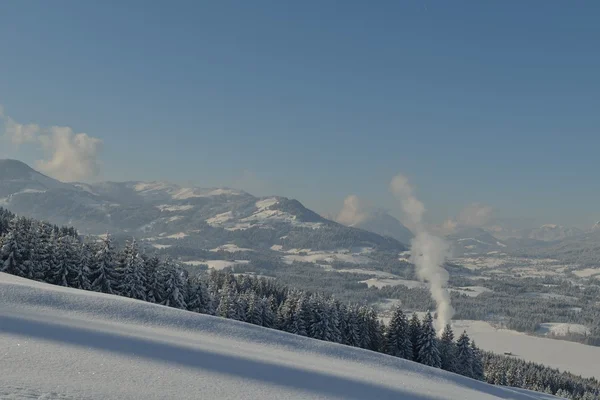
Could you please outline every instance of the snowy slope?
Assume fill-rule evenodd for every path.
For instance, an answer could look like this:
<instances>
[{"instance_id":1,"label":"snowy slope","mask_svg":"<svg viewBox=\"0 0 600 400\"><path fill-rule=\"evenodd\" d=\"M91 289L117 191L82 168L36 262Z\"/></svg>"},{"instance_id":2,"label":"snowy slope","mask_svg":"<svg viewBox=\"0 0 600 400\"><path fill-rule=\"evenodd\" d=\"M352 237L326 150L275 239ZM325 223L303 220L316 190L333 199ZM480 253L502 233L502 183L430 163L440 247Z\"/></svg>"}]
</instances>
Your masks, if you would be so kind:
<instances>
[{"instance_id":1,"label":"snowy slope","mask_svg":"<svg viewBox=\"0 0 600 400\"><path fill-rule=\"evenodd\" d=\"M256 399L397 399L422 400L445 399L483 400L488 399L552 399L552 396L490 385L407 361L367 351L296 336L243 323L183 311L118 297L57 287L0 274L0 398L29 398L156 399Z\"/></svg>"}]
</instances>

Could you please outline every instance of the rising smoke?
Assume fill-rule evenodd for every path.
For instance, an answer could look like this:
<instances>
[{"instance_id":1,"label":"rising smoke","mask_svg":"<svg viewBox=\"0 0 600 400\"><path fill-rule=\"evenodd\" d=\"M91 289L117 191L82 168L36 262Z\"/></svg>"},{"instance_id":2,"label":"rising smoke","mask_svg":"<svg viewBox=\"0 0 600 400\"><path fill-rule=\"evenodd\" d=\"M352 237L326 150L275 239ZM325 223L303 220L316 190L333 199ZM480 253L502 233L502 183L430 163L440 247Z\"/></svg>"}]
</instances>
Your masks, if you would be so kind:
<instances>
[{"instance_id":1,"label":"rising smoke","mask_svg":"<svg viewBox=\"0 0 600 400\"><path fill-rule=\"evenodd\" d=\"M411 242L411 262L415 265L417 276L420 280L428 282L431 294L437 305L437 318L436 323L439 333L449 323L454 313L449 293L446 287L449 279L449 274L443 267L444 262L449 253L449 245L445 240L428 232L422 221L425 210L424 204L415 197L414 190L405 176L398 174L392 180L390 184L390 190L400 202L403 211L406 217L406 222L415 235Z\"/></svg>"}]
</instances>

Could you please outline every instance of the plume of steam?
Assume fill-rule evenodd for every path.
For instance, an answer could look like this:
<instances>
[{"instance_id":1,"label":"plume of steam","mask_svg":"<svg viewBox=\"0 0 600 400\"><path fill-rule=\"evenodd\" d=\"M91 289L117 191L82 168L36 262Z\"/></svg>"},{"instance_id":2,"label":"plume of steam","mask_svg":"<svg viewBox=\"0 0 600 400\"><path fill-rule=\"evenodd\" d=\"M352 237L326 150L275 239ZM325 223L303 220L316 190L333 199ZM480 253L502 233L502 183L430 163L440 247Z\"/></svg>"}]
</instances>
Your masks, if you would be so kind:
<instances>
[{"instance_id":1,"label":"plume of steam","mask_svg":"<svg viewBox=\"0 0 600 400\"><path fill-rule=\"evenodd\" d=\"M344 199L344 203L342 209L335 219L338 222L344 225L349 226L354 226L359 224L367 218L367 214L364 209L364 207L357 195L349 195Z\"/></svg>"},{"instance_id":2,"label":"plume of steam","mask_svg":"<svg viewBox=\"0 0 600 400\"><path fill-rule=\"evenodd\" d=\"M449 245L445 240L430 233L426 229L422 221L425 208L423 204L414 194L414 190L405 176L398 174L392 180L390 184L390 190L400 202L403 211L409 224L415 235L411 242L411 262L415 265L417 276L420 280L428 282L431 294L437 305L437 318L436 325L440 333L450 321L454 313L449 293L446 287L449 279L449 273L442 267L449 252Z\"/></svg>"},{"instance_id":3,"label":"plume of steam","mask_svg":"<svg viewBox=\"0 0 600 400\"><path fill-rule=\"evenodd\" d=\"M0 119L4 121L4 132L1 137L17 147L26 144L33 144L43 151L44 158L36 161L36 166L40 171L60 180L67 181L86 180L95 178L99 176L101 164L99 158L102 147L102 141L83 133L74 133L71 128L55 126L47 128L43 128L36 124L21 124L5 114L0 104Z\"/></svg>"}]
</instances>

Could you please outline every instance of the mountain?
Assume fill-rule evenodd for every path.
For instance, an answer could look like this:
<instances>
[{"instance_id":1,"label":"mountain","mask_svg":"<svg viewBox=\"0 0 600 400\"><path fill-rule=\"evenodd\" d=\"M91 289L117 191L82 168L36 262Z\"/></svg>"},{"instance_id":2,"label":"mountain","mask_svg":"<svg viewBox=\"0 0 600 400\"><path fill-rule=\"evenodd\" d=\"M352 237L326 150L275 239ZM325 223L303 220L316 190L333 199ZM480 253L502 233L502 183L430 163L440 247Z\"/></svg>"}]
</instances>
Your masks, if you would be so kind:
<instances>
[{"instance_id":1,"label":"mountain","mask_svg":"<svg viewBox=\"0 0 600 400\"><path fill-rule=\"evenodd\" d=\"M376 209L369 212L358 222L349 226L362 229L369 231L385 236L391 237L402 243L409 244L414 235L411 231L407 228L397 219L384 210Z\"/></svg>"},{"instance_id":2,"label":"mountain","mask_svg":"<svg viewBox=\"0 0 600 400\"><path fill-rule=\"evenodd\" d=\"M537 228L529 230L524 231L522 237L525 238L538 240L545 241L558 241L585 233L581 230L576 228L571 228L559 225L553 224L546 224Z\"/></svg>"},{"instance_id":3,"label":"mountain","mask_svg":"<svg viewBox=\"0 0 600 400\"><path fill-rule=\"evenodd\" d=\"M557 398L550 395L488 384L402 359L374 352L294 335L241 322L185 311L126 298L44 284L0 273L0 348L4 349L0 362L0 398L89 399L243 399L325 399L488 400L499 399L528 400L547 400Z\"/></svg>"},{"instance_id":4,"label":"mountain","mask_svg":"<svg viewBox=\"0 0 600 400\"><path fill-rule=\"evenodd\" d=\"M481 228L464 228L446 237L451 242L451 250L453 257L468 255L481 254L493 252L503 252L507 250L508 245L502 241L501 241L485 230Z\"/></svg>"},{"instance_id":5,"label":"mountain","mask_svg":"<svg viewBox=\"0 0 600 400\"><path fill-rule=\"evenodd\" d=\"M395 239L360 229L344 226L324 218L303 206L299 201L278 196L259 198L243 191L229 188L210 188L188 187L166 182L106 182L90 184L80 183L64 183L42 175L19 161L3 160L0 164L0 205L18 214L62 224L72 225L85 234L101 234L108 232L138 237L151 246L162 249L174 246L200 250L206 250L227 246L237 246L258 251L287 255L287 251L295 249L349 253L354 253L356 249L381 250L396 252L406 250L405 246ZM322 254L317 258L354 260L348 256L331 256Z\"/></svg>"},{"instance_id":6,"label":"mountain","mask_svg":"<svg viewBox=\"0 0 600 400\"><path fill-rule=\"evenodd\" d=\"M13 195L42 192L55 189L72 190L74 187L46 176L36 171L24 163L16 160L5 159L0 161L0 198Z\"/></svg>"}]
</instances>

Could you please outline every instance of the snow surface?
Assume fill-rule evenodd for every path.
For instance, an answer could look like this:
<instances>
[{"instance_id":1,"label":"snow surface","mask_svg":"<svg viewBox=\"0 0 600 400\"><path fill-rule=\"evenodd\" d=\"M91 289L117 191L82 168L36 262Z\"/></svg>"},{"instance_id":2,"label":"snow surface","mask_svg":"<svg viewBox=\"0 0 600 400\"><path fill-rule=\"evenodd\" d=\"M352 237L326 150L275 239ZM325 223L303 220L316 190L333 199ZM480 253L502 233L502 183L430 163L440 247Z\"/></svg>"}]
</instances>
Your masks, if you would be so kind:
<instances>
[{"instance_id":1,"label":"snow surface","mask_svg":"<svg viewBox=\"0 0 600 400\"><path fill-rule=\"evenodd\" d=\"M582 278L586 278L597 275L600 275L600 268L586 268L581 270L573 271L573 273L577 276Z\"/></svg>"},{"instance_id":2,"label":"snow surface","mask_svg":"<svg viewBox=\"0 0 600 400\"><path fill-rule=\"evenodd\" d=\"M387 286L393 286L402 285L409 288L426 288L427 284L422 282L402 279L375 277L377 278L372 278L359 282L363 283L367 283L368 287L372 287L381 288Z\"/></svg>"},{"instance_id":3,"label":"snow surface","mask_svg":"<svg viewBox=\"0 0 600 400\"><path fill-rule=\"evenodd\" d=\"M476 297L483 293L488 292L494 292L490 289L482 286L466 286L464 287L450 288L448 289L452 292L456 292L471 297Z\"/></svg>"},{"instance_id":4,"label":"snow surface","mask_svg":"<svg viewBox=\"0 0 600 400\"><path fill-rule=\"evenodd\" d=\"M195 266L202 265L206 265L210 268L217 270L221 270L230 267L241 264L248 264L250 260L237 260L233 261L221 260L205 260L203 261L194 260L190 261L184 261L183 264Z\"/></svg>"},{"instance_id":5,"label":"snow surface","mask_svg":"<svg viewBox=\"0 0 600 400\"><path fill-rule=\"evenodd\" d=\"M254 252L254 250L252 249L246 248L242 248L233 243L229 243L217 247L217 248L212 249L209 251L214 252L222 251L229 252Z\"/></svg>"},{"instance_id":6,"label":"snow surface","mask_svg":"<svg viewBox=\"0 0 600 400\"><path fill-rule=\"evenodd\" d=\"M548 336L566 336L571 334L586 335L591 334L590 330L585 326L581 324L567 323L541 323L536 333L541 334Z\"/></svg>"},{"instance_id":7,"label":"snow surface","mask_svg":"<svg viewBox=\"0 0 600 400\"><path fill-rule=\"evenodd\" d=\"M497 353L512 352L516 357L535 362L587 377L594 377L600 380L600 347L596 347L568 341L537 337L506 329L498 329L483 321L476 321L459 320L451 322L455 332L461 332L465 330L481 349Z\"/></svg>"},{"instance_id":8,"label":"snow surface","mask_svg":"<svg viewBox=\"0 0 600 400\"><path fill-rule=\"evenodd\" d=\"M0 398L31 397L65 399L377 399L434 400L452 399L475 400L508 399L516 400L555 399L550 395L494 386L404 360L368 351L302 337L226 319L197 314L119 297L38 283L0 273L0 371Z\"/></svg>"},{"instance_id":9,"label":"snow surface","mask_svg":"<svg viewBox=\"0 0 600 400\"><path fill-rule=\"evenodd\" d=\"M173 205L163 204L165 205L161 205L155 206L161 211L168 211L172 212L181 211L186 211L194 208L194 206L192 205Z\"/></svg>"}]
</instances>

